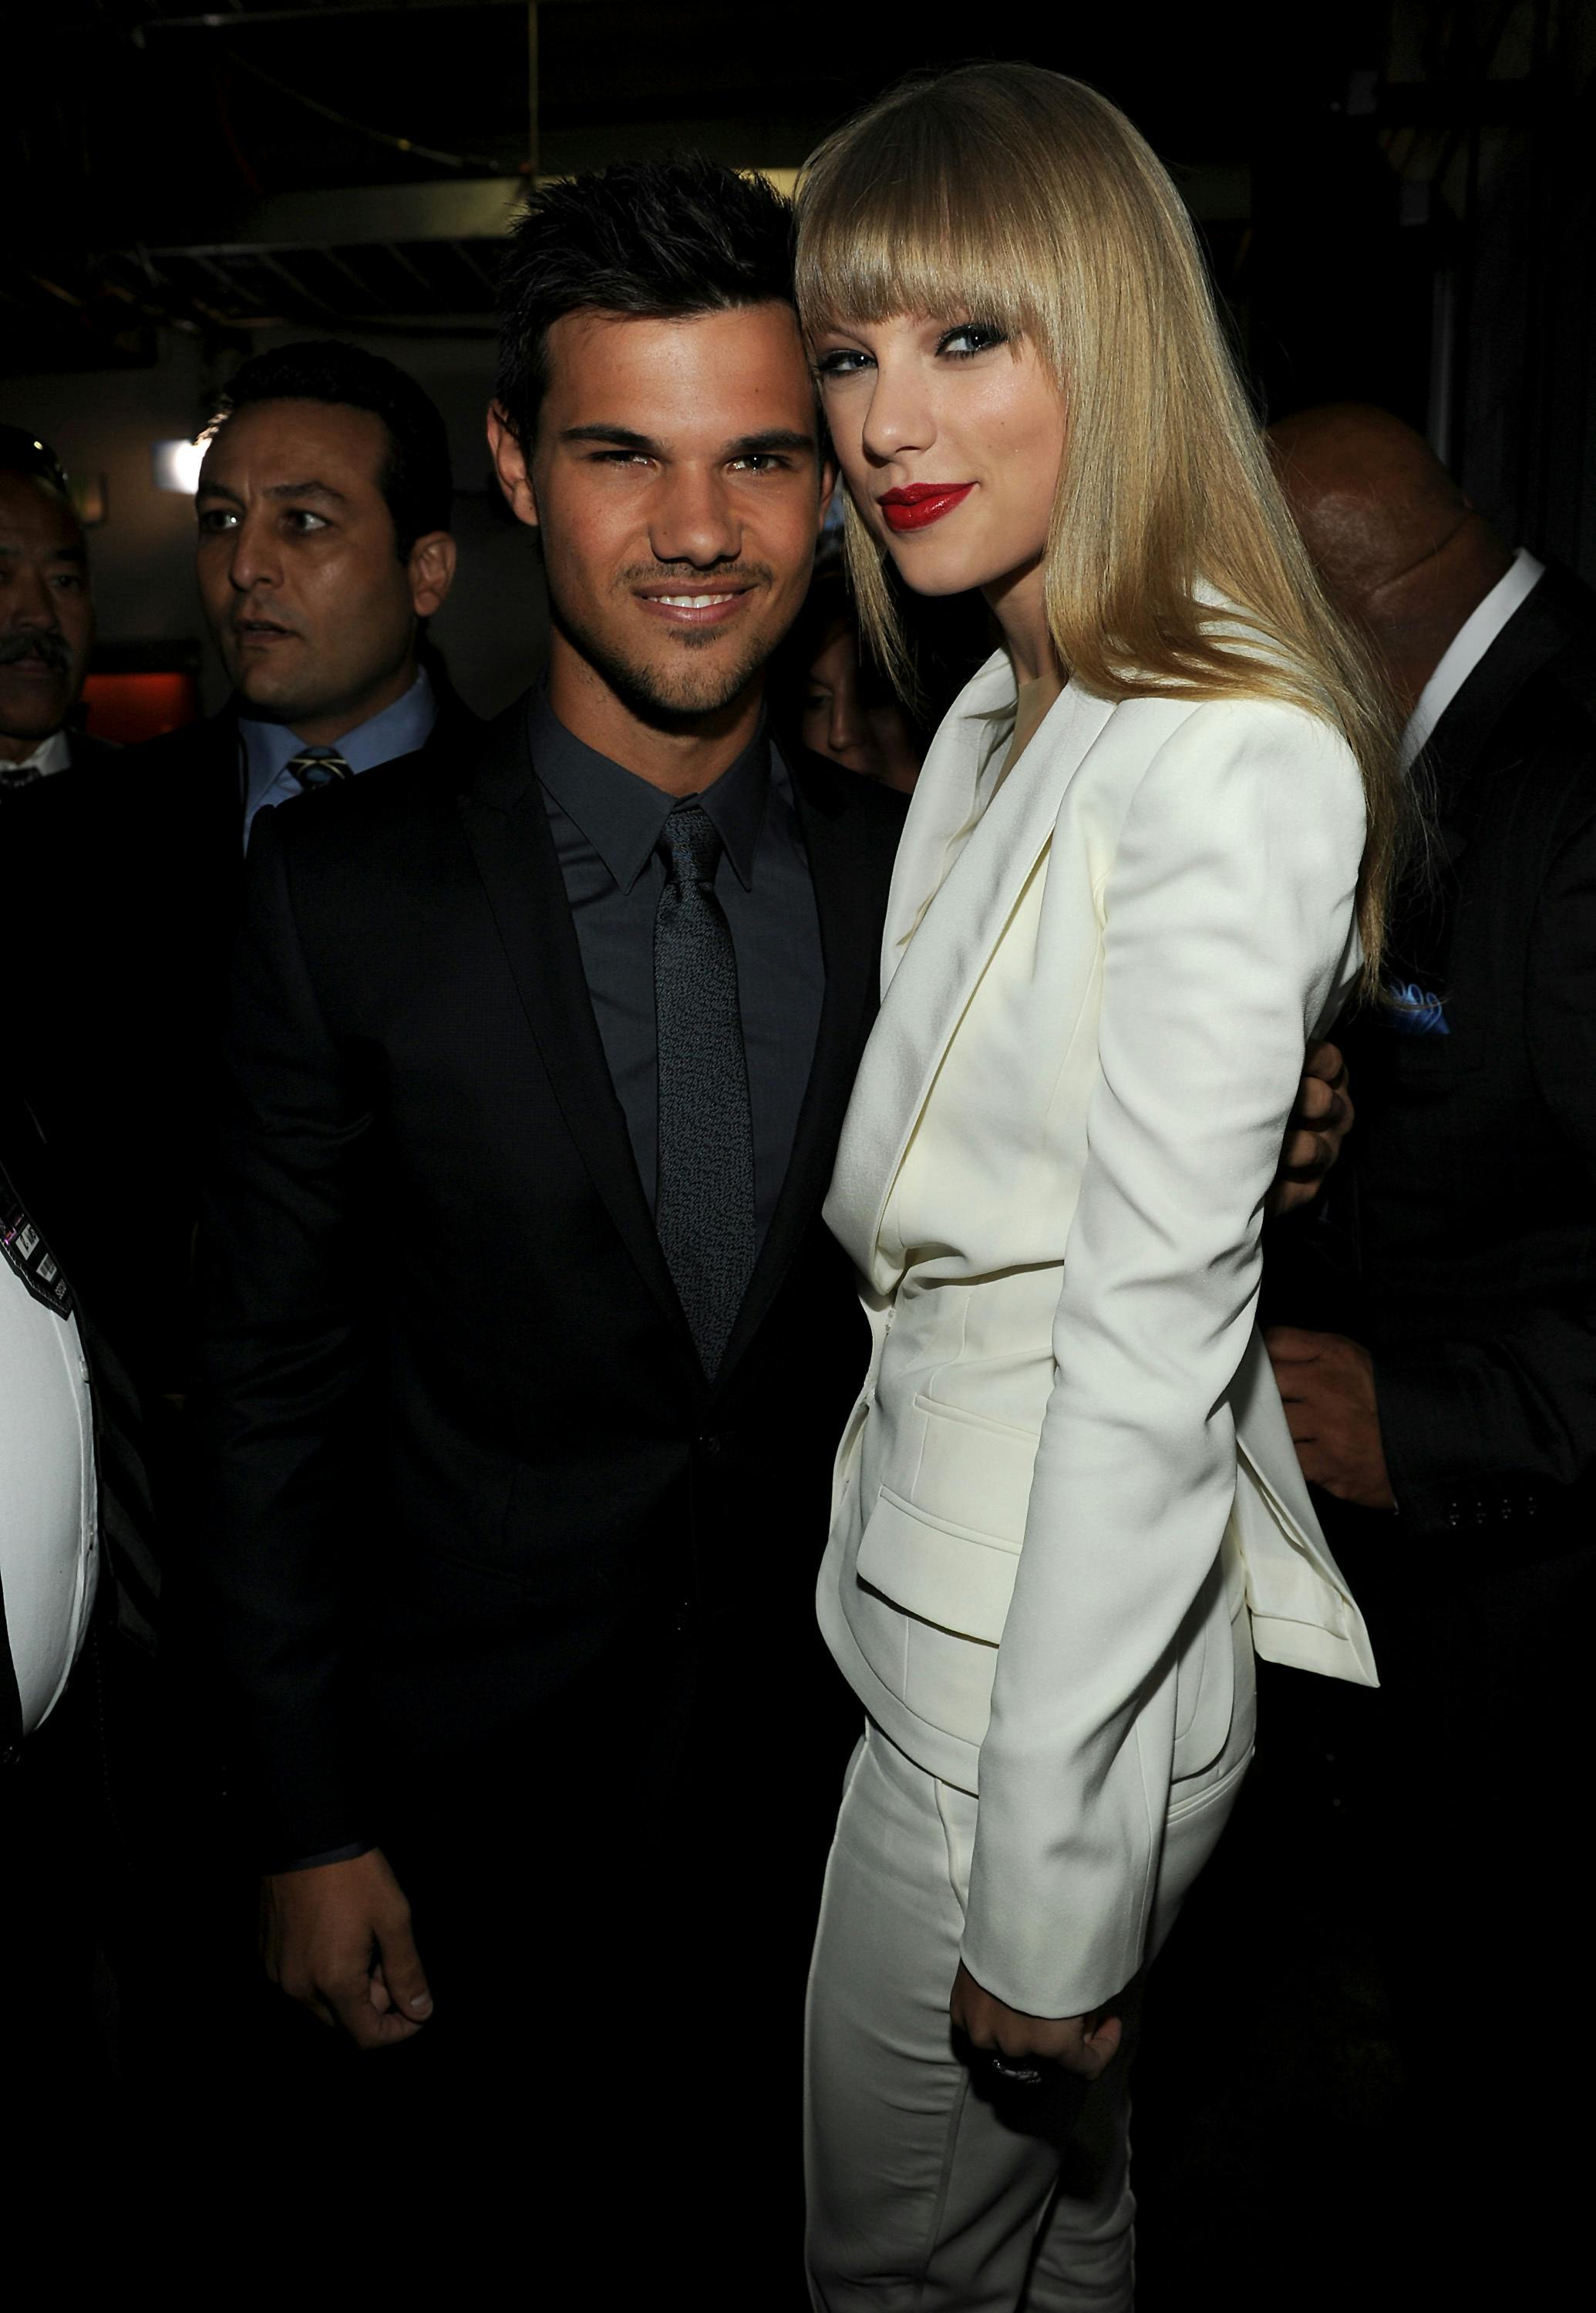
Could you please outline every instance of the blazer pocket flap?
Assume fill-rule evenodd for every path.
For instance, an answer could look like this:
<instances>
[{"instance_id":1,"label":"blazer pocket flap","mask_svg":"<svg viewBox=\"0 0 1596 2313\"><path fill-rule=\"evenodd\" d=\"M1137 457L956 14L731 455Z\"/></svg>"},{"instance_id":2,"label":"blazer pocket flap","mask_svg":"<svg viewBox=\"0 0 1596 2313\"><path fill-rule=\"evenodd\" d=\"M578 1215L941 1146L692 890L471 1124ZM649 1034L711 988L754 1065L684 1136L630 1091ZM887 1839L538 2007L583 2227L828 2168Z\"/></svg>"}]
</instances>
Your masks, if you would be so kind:
<instances>
[{"instance_id":1,"label":"blazer pocket flap","mask_svg":"<svg viewBox=\"0 0 1596 2313\"><path fill-rule=\"evenodd\" d=\"M1025 1536L1038 1441L1036 1431L921 1394L913 1402L923 1421L912 1492L918 1513L985 1542L1019 1550Z\"/></svg>"},{"instance_id":2,"label":"blazer pocket flap","mask_svg":"<svg viewBox=\"0 0 1596 2313\"><path fill-rule=\"evenodd\" d=\"M995 1646L1001 1640L1010 1600L1018 1555L1018 1546L932 1516L883 1487L860 1537L857 1564L859 1579L904 1612L962 1637Z\"/></svg>"}]
</instances>

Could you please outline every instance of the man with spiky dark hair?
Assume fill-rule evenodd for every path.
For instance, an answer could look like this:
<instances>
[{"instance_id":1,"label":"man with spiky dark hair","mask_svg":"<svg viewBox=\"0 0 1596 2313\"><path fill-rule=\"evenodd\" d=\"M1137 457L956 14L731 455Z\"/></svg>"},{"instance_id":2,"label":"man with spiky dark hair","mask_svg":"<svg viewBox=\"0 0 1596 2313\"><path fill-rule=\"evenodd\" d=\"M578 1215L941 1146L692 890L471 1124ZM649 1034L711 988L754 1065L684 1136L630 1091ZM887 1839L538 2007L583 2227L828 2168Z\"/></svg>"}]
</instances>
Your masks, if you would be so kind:
<instances>
[{"instance_id":1,"label":"man with spiky dark hair","mask_svg":"<svg viewBox=\"0 0 1596 2313\"><path fill-rule=\"evenodd\" d=\"M428 2129L424 2190L471 2195L486 2226L543 2203L532 2270L545 2273L561 2229L587 2268L565 2302L632 2303L668 2285L699 2313L798 2302L798 2020L822 1859L850 1713L822 1658L812 1608L834 1447L865 1359L853 1277L820 1211L869 1026L902 799L803 750L765 717L764 667L801 604L833 482L789 290L787 207L767 184L703 162L609 170L534 195L507 255L503 356L488 432L506 500L541 539L552 619L548 677L443 778L401 765L256 823L226 1042L222 1124L202 1242L207 1623L232 1690L265 1902L268 1969L303 2006L366 2049L386 2128ZM649 2267L605 2287L618 2203Z\"/></svg>"},{"instance_id":2,"label":"man with spiky dark hair","mask_svg":"<svg viewBox=\"0 0 1596 2313\"><path fill-rule=\"evenodd\" d=\"M861 1364L851 1275L819 1213L874 997L877 946L902 805L769 727L763 665L800 607L833 482L789 291L788 207L766 184L707 163L619 169L538 191L513 235L505 272L505 342L489 436L508 504L541 537L553 622L548 678L439 777L402 764L256 821L226 1051L224 1120L201 1250L211 1480L203 1528L209 1628L234 1696L274 1975L305 2007L380 2055L367 2077L450 2123L538 2052L539 2162L569 2221L657 2178L676 2237L653 2245L696 2308L749 2301L738 2226L794 2273L798 2016L831 1785L822 1733L828 1687L811 1611L833 1447ZM733 2000L775 2003L755 2106L675 2002L706 1960Z\"/></svg>"}]
</instances>

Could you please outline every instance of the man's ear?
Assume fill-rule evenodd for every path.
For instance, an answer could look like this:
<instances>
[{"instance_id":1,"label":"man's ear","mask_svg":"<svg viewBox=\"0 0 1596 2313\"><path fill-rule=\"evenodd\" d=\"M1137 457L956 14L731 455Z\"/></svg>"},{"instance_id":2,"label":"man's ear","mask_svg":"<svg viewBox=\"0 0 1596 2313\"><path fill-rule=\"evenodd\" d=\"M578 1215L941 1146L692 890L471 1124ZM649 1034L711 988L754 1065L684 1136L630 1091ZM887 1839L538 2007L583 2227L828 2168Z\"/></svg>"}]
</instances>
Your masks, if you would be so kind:
<instances>
[{"instance_id":1,"label":"man's ear","mask_svg":"<svg viewBox=\"0 0 1596 2313\"><path fill-rule=\"evenodd\" d=\"M834 460L823 461L820 471L820 490L818 509L817 533L824 530L838 485L840 470Z\"/></svg>"},{"instance_id":2,"label":"man's ear","mask_svg":"<svg viewBox=\"0 0 1596 2313\"><path fill-rule=\"evenodd\" d=\"M451 589L457 564L457 547L452 534L442 531L422 535L412 546L407 566L413 608L418 619L430 618L441 607Z\"/></svg>"},{"instance_id":3,"label":"man's ear","mask_svg":"<svg viewBox=\"0 0 1596 2313\"><path fill-rule=\"evenodd\" d=\"M494 403L489 406L487 420L487 441L503 495L517 520L535 529L540 523L527 458L500 405Z\"/></svg>"}]
</instances>

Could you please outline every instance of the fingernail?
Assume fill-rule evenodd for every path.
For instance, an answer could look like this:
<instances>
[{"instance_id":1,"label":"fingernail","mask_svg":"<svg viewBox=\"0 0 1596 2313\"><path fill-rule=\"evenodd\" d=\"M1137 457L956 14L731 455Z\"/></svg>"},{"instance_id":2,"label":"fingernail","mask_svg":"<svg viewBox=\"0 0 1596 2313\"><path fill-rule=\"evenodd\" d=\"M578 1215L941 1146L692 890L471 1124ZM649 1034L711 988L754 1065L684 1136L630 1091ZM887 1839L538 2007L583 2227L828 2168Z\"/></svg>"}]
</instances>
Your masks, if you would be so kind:
<instances>
[{"instance_id":1,"label":"fingernail","mask_svg":"<svg viewBox=\"0 0 1596 2313\"><path fill-rule=\"evenodd\" d=\"M409 2003L411 2012L416 2015L424 2017L431 2013L433 2002L430 1995L426 1993L414 1997Z\"/></svg>"}]
</instances>

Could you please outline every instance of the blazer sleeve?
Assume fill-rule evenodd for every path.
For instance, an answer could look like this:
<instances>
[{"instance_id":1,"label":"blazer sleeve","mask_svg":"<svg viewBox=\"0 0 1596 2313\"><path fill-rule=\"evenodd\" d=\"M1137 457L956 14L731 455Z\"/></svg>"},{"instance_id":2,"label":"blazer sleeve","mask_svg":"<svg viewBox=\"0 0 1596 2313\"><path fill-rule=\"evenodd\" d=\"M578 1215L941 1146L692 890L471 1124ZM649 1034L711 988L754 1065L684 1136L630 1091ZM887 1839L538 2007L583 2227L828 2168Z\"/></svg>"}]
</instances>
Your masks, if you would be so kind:
<instances>
[{"instance_id":1,"label":"blazer sleeve","mask_svg":"<svg viewBox=\"0 0 1596 2313\"><path fill-rule=\"evenodd\" d=\"M1311 1033L1345 967L1364 827L1361 778L1343 742L1308 715L1261 701L1198 706L1153 756L1133 796L1100 895L1105 951L1097 1082L1088 1110L1088 1155L1067 1248L1053 1342L1055 1376L1037 1454L1022 1553L996 1667L992 1717L979 1761L980 1804L963 1958L979 1983L1011 2005L1040 2016L1080 2015L1121 1991L1141 1966L1172 1776L1176 1637L1219 1555L1238 1481L1231 1389L1255 1324L1262 1210Z\"/></svg>"},{"instance_id":2,"label":"blazer sleeve","mask_svg":"<svg viewBox=\"0 0 1596 2313\"><path fill-rule=\"evenodd\" d=\"M1441 1336L1382 1351L1376 1364L1377 1396L1388 1464L1405 1526L1437 1526L1468 1496L1495 1507L1492 1478L1506 1474L1565 1488L1596 1478L1596 1298L1582 1280L1483 1340ZM1539 893L1529 943L1523 1033L1536 1092L1563 1141L1563 1158L1577 1194L1596 1199L1596 822L1587 822L1564 840Z\"/></svg>"},{"instance_id":3,"label":"blazer sleeve","mask_svg":"<svg viewBox=\"0 0 1596 2313\"><path fill-rule=\"evenodd\" d=\"M232 1710L261 1860L269 1869L352 1845L366 1835L366 1804L347 1711L348 1627L358 1542L370 1519L361 1489L369 1354L360 1318L360 1192L370 1116L348 1057L329 1026L307 963L276 813L259 818L251 845L217 1092L216 1133L202 1210L198 1265L201 1341L198 1405L205 1469L194 1576L198 1612Z\"/></svg>"}]
</instances>

